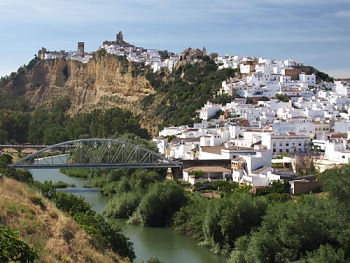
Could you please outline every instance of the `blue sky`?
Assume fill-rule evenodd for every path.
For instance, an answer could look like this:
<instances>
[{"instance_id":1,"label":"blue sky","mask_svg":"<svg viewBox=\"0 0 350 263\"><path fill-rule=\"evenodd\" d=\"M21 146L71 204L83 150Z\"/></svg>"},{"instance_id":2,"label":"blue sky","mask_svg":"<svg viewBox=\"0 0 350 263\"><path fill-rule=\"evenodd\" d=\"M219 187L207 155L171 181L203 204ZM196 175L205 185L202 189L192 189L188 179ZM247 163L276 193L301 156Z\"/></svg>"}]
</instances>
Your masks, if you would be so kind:
<instances>
[{"instance_id":1,"label":"blue sky","mask_svg":"<svg viewBox=\"0 0 350 263\"><path fill-rule=\"evenodd\" d=\"M314 67L335 77L350 77L350 0L247 0L243 1L229 0L141 0L30 0L0 0L0 76L8 75L30 61L42 46L50 50L77 50L77 41L85 41L85 51L96 51L104 40L114 40L117 33L122 30L125 41L140 47L164 49L178 53L189 47L200 48L206 47L208 53L216 52L220 55L240 55L279 59L292 59Z\"/></svg>"}]
</instances>

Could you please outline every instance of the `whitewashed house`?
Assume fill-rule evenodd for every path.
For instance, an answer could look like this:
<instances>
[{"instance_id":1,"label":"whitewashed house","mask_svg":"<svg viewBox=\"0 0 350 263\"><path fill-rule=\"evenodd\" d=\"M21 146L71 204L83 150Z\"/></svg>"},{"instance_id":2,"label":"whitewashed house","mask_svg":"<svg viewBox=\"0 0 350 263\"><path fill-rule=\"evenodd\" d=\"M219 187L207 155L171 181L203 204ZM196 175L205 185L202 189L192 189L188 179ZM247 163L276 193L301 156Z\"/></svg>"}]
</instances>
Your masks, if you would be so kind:
<instances>
[{"instance_id":1,"label":"whitewashed house","mask_svg":"<svg viewBox=\"0 0 350 263\"><path fill-rule=\"evenodd\" d=\"M207 120L215 116L218 111L223 110L222 105L220 104L216 104L209 102L208 101L200 111L199 117L203 120Z\"/></svg>"},{"instance_id":2,"label":"whitewashed house","mask_svg":"<svg viewBox=\"0 0 350 263\"><path fill-rule=\"evenodd\" d=\"M261 134L261 144L265 146L270 150L276 155L286 153L292 153L296 152L300 150L303 151L308 148L311 141L310 137L305 135L298 135L293 132L279 133L274 133L266 132Z\"/></svg>"}]
</instances>

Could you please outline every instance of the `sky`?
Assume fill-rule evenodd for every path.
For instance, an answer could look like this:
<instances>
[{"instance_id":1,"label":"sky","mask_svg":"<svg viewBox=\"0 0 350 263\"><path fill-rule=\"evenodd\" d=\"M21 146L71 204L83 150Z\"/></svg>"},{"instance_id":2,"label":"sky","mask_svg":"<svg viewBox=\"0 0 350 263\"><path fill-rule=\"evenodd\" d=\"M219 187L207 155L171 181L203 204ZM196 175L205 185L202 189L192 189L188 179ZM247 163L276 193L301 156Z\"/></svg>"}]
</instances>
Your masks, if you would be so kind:
<instances>
[{"instance_id":1,"label":"sky","mask_svg":"<svg viewBox=\"0 0 350 263\"><path fill-rule=\"evenodd\" d=\"M77 50L77 42L81 41L85 42L85 51L92 52L97 50L104 40L115 40L117 32L122 31L126 42L140 47L167 50L178 54L188 47L201 49L205 46L208 54L213 53L259 57L279 60L290 59L316 68L336 78L350 78L350 0L185 0L60 0L0 0L0 76L8 75L29 62L43 46L49 51L62 50Z\"/></svg>"}]
</instances>

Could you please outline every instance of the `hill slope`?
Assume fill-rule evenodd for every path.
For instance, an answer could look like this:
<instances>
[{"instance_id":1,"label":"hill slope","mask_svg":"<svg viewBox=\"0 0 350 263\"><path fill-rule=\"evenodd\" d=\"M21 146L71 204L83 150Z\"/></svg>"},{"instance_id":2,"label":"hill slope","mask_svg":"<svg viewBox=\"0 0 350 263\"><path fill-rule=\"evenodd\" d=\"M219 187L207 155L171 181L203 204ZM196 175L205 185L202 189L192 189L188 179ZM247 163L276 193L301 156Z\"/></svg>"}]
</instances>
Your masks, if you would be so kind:
<instances>
[{"instance_id":1,"label":"hill slope","mask_svg":"<svg viewBox=\"0 0 350 263\"><path fill-rule=\"evenodd\" d=\"M58 97L69 96L72 106L70 110L70 114L89 111L95 108L100 108L107 109L113 107L117 104L133 111L134 108L132 103L143 98L154 91L140 69L142 65L133 63L129 63L125 57L117 56L106 53L103 49L94 54L94 57L86 64L73 60L60 59L48 60L42 60L35 58L26 66L19 69L17 74L13 74L11 78L5 79L0 84L1 92L25 99L29 102L30 106L36 108L40 106L49 108Z\"/></svg>"},{"instance_id":2,"label":"hill slope","mask_svg":"<svg viewBox=\"0 0 350 263\"><path fill-rule=\"evenodd\" d=\"M36 192L20 182L4 177L0 177L0 224L19 231L19 237L31 246L39 250L39 258L36 262L113 262L129 262L122 259L116 254L110 250L100 250L93 246L93 239L82 230L78 226L73 219L60 211L52 204L43 198Z\"/></svg>"}]
</instances>

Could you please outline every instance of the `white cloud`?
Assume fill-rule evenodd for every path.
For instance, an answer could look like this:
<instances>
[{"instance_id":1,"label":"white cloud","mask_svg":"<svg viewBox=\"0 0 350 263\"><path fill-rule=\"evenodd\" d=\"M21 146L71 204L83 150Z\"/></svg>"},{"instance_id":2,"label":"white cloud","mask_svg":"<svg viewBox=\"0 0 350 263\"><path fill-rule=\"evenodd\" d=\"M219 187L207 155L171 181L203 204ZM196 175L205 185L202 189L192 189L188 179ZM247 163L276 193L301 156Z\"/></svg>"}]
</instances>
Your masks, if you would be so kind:
<instances>
[{"instance_id":1,"label":"white cloud","mask_svg":"<svg viewBox=\"0 0 350 263\"><path fill-rule=\"evenodd\" d=\"M350 11L340 11L336 13L337 16L344 17L350 17Z\"/></svg>"}]
</instances>

